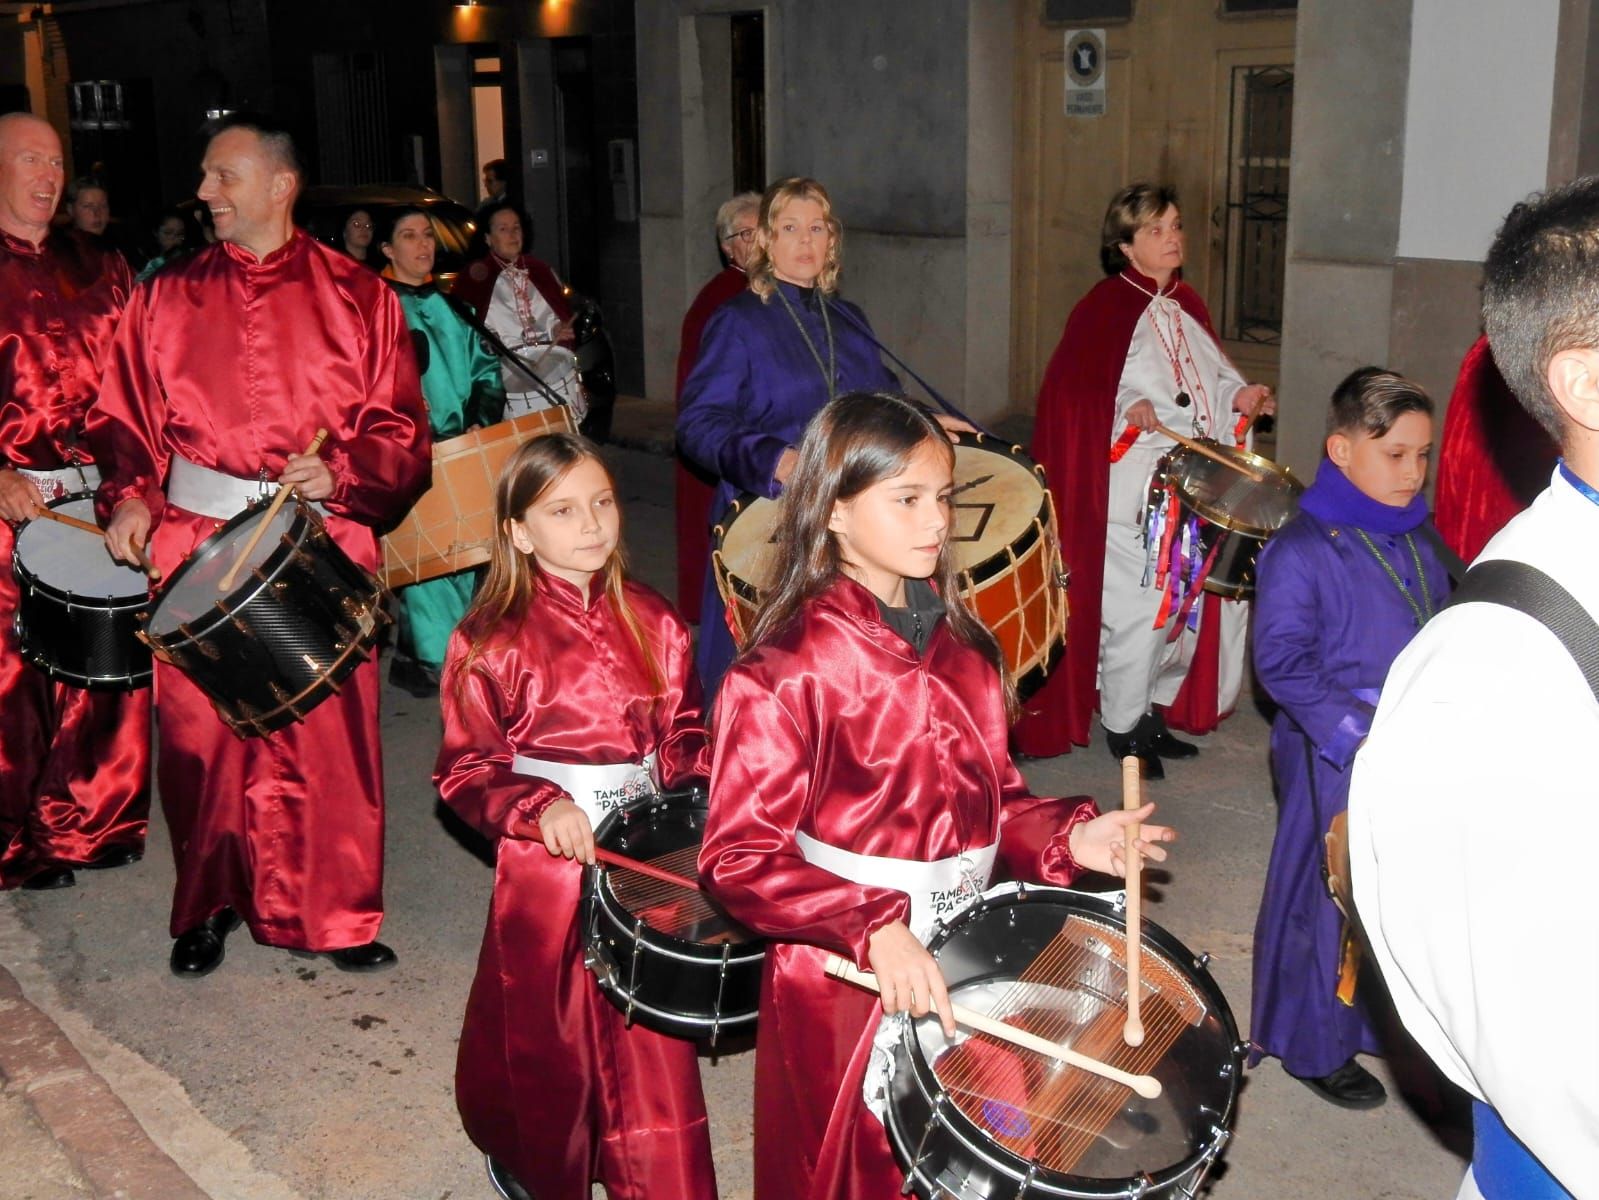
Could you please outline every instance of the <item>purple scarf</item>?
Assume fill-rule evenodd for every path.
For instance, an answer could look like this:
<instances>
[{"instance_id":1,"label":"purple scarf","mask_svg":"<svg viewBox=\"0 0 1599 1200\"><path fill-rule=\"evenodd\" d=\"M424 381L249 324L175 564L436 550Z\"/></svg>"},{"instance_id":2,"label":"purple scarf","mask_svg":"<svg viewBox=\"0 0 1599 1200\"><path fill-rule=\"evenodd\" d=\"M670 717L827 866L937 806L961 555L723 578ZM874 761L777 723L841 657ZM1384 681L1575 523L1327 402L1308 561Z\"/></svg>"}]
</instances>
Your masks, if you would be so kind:
<instances>
[{"instance_id":1,"label":"purple scarf","mask_svg":"<svg viewBox=\"0 0 1599 1200\"><path fill-rule=\"evenodd\" d=\"M1428 519L1428 508L1424 495L1419 493L1404 507L1391 506L1366 495L1328 458L1324 457L1319 464L1315 480L1300 497L1299 508L1328 523L1348 525L1380 534L1401 534L1413 531Z\"/></svg>"}]
</instances>

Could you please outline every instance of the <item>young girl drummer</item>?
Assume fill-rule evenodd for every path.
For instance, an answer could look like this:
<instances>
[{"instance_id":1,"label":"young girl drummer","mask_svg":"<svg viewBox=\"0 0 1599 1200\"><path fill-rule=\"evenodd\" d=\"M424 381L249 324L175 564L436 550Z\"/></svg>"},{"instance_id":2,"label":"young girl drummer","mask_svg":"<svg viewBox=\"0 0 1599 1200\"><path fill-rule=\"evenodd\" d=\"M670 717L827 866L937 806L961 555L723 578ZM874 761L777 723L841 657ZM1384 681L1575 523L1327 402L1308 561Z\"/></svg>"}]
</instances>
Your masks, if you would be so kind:
<instances>
[{"instance_id":1,"label":"young girl drummer","mask_svg":"<svg viewBox=\"0 0 1599 1200\"><path fill-rule=\"evenodd\" d=\"M756 1059L755 1171L757 1200L889 1197L901 1183L884 1130L863 1101L863 1083L879 1017L873 998L823 975L827 954L839 953L878 975L884 1011L924 1014L934 1006L954 1033L940 969L917 936L983 888L995 866L1017 877L1064 885L1085 869L1120 872L1124 826L1149 817L1154 806L1099 816L1092 801L1036 799L1008 756L1006 731L1015 703L993 635L958 600L949 534L954 453L940 426L903 398L859 392L828 403L808 427L785 496L775 555L784 572L757 618L748 647L725 678L715 708L711 811L700 859L701 875L735 918L769 938ZM1145 825L1142 852L1159 861L1171 830Z\"/></svg>"},{"instance_id":2,"label":"young girl drummer","mask_svg":"<svg viewBox=\"0 0 1599 1200\"><path fill-rule=\"evenodd\" d=\"M583 863L593 862L594 827L623 797L704 777L706 744L687 628L661 595L625 577L615 485L591 442L564 432L532 440L513 456L497 485L498 536L486 581L450 644L441 689L445 733L433 778L446 804L498 844L494 894L459 1046L455 1091L464 1126L503 1186L512 1175L543 1200L586 1200L596 1180L613 1200L716 1196L704 1102L693 1044L627 1025L585 971L576 916Z\"/></svg>"}]
</instances>

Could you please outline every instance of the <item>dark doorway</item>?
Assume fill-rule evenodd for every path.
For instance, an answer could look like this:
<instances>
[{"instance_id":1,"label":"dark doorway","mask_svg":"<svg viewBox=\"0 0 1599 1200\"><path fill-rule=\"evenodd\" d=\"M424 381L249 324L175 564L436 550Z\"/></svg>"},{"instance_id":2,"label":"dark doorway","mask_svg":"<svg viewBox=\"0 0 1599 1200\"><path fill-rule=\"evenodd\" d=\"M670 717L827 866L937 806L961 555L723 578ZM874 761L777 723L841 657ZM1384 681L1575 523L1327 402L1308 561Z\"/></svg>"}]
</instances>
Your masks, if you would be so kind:
<instances>
[{"instance_id":1,"label":"dark doorway","mask_svg":"<svg viewBox=\"0 0 1599 1200\"><path fill-rule=\"evenodd\" d=\"M599 153L595 129L594 80L588 39L558 40L554 45L556 123L559 139L561 226L565 240L567 280L580 293L591 296L604 295L600 267L600 223L609 210L609 196L600 194L595 164Z\"/></svg>"},{"instance_id":2,"label":"dark doorway","mask_svg":"<svg viewBox=\"0 0 1599 1200\"><path fill-rule=\"evenodd\" d=\"M732 152L735 191L764 191L766 186L765 101L765 41L764 16L761 12L735 13L731 18L731 62Z\"/></svg>"}]
</instances>

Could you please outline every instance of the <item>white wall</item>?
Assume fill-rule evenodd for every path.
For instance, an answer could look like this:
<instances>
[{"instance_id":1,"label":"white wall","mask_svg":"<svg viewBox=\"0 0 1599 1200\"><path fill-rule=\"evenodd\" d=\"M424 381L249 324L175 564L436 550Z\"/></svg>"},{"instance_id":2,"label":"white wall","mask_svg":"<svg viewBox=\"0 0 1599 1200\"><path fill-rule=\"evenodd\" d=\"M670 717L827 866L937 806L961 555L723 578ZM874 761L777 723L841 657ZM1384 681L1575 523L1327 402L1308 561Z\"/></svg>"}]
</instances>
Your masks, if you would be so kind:
<instances>
[{"instance_id":1,"label":"white wall","mask_svg":"<svg viewBox=\"0 0 1599 1200\"><path fill-rule=\"evenodd\" d=\"M1546 186L1559 0L1413 0L1404 156L1403 193L1397 256L1403 258L1481 261L1505 213L1517 201ZM1358 80L1350 80L1346 93L1354 104L1363 93Z\"/></svg>"}]
</instances>

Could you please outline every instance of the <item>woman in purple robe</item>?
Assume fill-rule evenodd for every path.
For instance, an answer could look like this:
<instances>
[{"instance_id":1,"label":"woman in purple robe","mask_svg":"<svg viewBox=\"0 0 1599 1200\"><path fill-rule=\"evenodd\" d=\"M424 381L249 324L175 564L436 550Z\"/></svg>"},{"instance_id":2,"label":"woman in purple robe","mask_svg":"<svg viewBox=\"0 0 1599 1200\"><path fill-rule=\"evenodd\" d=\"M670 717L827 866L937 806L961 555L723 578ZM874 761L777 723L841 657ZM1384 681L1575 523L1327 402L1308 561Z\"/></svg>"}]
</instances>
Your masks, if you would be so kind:
<instances>
[{"instance_id":1,"label":"woman in purple robe","mask_svg":"<svg viewBox=\"0 0 1599 1200\"><path fill-rule=\"evenodd\" d=\"M853 391L900 391L897 379L882 363L862 310L836 297L842 231L824 187L813 179L795 177L778 181L762 197L748 290L721 307L708 322L695 367L683 385L677 432L682 452L720 479L710 512L718 519L731 501L744 491L775 498L794 467L797 443L810 419L834 396ZM707 570L696 661L708 701L736 650L711 568Z\"/></svg>"},{"instance_id":2,"label":"woman in purple robe","mask_svg":"<svg viewBox=\"0 0 1599 1200\"><path fill-rule=\"evenodd\" d=\"M1353 1108L1374 1107L1385 1099L1384 1087L1354 1057L1382 1052L1360 991L1347 1004L1338 997L1345 927L1323 881L1324 833L1334 816L1346 810L1351 766L1368 730L1388 667L1423 624L1446 603L1450 585L1422 493L1432 444L1432 401L1417 385L1373 366L1354 371L1336 390L1329 408L1327 454L1300 502L1300 511L1262 550L1258 565L1254 645L1256 677L1278 707L1271 735L1271 760L1280 813L1255 934L1252 1021L1253 1063L1268 1054L1331 1103Z\"/></svg>"}]
</instances>

